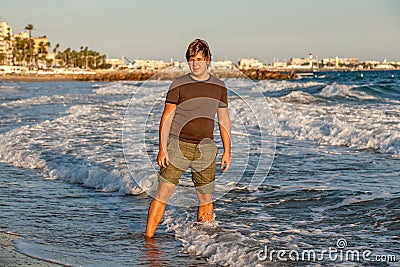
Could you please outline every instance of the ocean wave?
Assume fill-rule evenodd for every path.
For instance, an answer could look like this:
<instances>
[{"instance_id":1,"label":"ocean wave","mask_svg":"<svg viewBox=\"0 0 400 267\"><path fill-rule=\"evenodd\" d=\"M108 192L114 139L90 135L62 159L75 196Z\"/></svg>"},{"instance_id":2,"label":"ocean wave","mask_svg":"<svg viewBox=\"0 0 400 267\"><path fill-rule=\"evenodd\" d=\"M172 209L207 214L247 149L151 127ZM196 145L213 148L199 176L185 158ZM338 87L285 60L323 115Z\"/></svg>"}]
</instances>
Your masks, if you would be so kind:
<instances>
[{"instance_id":1,"label":"ocean wave","mask_svg":"<svg viewBox=\"0 0 400 267\"><path fill-rule=\"evenodd\" d=\"M122 120L127 101L116 101L105 106L93 105L79 105L71 107L68 111L69 115L45 121L35 125L28 125L17 128L0 135L0 161L4 162L16 167L40 170L45 179L63 179L72 183L78 183L84 186L107 192L118 191L128 194L139 194L144 192L134 181L127 169L123 167L125 162L122 150L120 136L122 129Z\"/></svg>"},{"instance_id":2,"label":"ocean wave","mask_svg":"<svg viewBox=\"0 0 400 267\"><path fill-rule=\"evenodd\" d=\"M3 92L9 93L16 92L22 87L20 86L15 84L9 83L11 84L7 83L0 83L0 88L1 92L2 92L5 93Z\"/></svg>"},{"instance_id":3,"label":"ocean wave","mask_svg":"<svg viewBox=\"0 0 400 267\"><path fill-rule=\"evenodd\" d=\"M57 104L65 104L70 103L74 101L85 101L89 98L88 97L87 95L80 95L75 94L71 95L60 95L46 96L42 96L24 99L19 99L17 100L0 103L0 107L14 107L25 106L36 105Z\"/></svg>"},{"instance_id":4,"label":"ocean wave","mask_svg":"<svg viewBox=\"0 0 400 267\"><path fill-rule=\"evenodd\" d=\"M286 95L277 97L266 97L274 117L276 135L301 140L311 141L324 145L345 146L357 149L370 149L380 153L389 154L395 157L400 157L400 120L398 107L399 101L394 100L360 102L356 106L350 101L337 101L337 98L348 98L360 100L376 100L376 97L358 89L368 84L354 85L347 85L335 83L323 87L317 94L302 90L292 91ZM302 86L308 88L323 85L312 81L304 83L289 81L261 81L265 86L269 86L274 90L290 86ZM251 107L259 120L267 122L271 121L268 109L263 105L253 105ZM240 100L232 98L230 102L230 110L232 114L242 114L244 109ZM245 124L253 125L257 122L249 120Z\"/></svg>"},{"instance_id":5,"label":"ocean wave","mask_svg":"<svg viewBox=\"0 0 400 267\"><path fill-rule=\"evenodd\" d=\"M390 154L394 157L400 157L400 119L396 106L391 104L377 103L365 105L353 105L346 103L338 103L333 105L331 102L316 101L317 97L304 92L295 91L288 95L278 98L268 98L269 105L272 113L275 118L275 132L277 136L287 137L299 140L313 141L319 144L339 146L345 146L357 149L370 149L380 153ZM271 121L269 112L264 105L252 105L253 112L257 115L258 120L267 122ZM230 103L230 112L233 114L239 114L243 113L243 107L240 99L232 99ZM248 121L241 122L250 125L255 125L257 122L248 117ZM274 127L271 125L270 130Z\"/></svg>"},{"instance_id":6,"label":"ocean wave","mask_svg":"<svg viewBox=\"0 0 400 267\"><path fill-rule=\"evenodd\" d=\"M323 101L322 99L315 96L302 91L292 91L290 94L280 97L280 101L284 102L293 103L308 104L316 102L320 102Z\"/></svg>"},{"instance_id":7,"label":"ocean wave","mask_svg":"<svg viewBox=\"0 0 400 267\"><path fill-rule=\"evenodd\" d=\"M150 92L155 88L163 88L168 89L168 85L172 82L170 81L147 80L146 82L140 81L131 81L127 82L123 81L104 84L94 84L92 88L98 88L93 90L94 93L98 95L132 95L136 94L139 89L144 90L149 90Z\"/></svg>"},{"instance_id":8,"label":"ocean wave","mask_svg":"<svg viewBox=\"0 0 400 267\"><path fill-rule=\"evenodd\" d=\"M93 85L94 88L99 88L92 91L98 95L129 95L133 94L140 88L140 84L138 85L130 83L122 82L117 82L113 83L109 83L105 85Z\"/></svg>"},{"instance_id":9,"label":"ocean wave","mask_svg":"<svg viewBox=\"0 0 400 267\"><path fill-rule=\"evenodd\" d=\"M306 82L292 81L285 80L279 81L262 80L256 83L257 87L258 88L253 90L255 90L263 92L274 92L283 90L294 89L301 89L308 88L316 86L324 86L327 84L326 83L311 81Z\"/></svg>"},{"instance_id":10,"label":"ocean wave","mask_svg":"<svg viewBox=\"0 0 400 267\"><path fill-rule=\"evenodd\" d=\"M264 80L256 83L252 88L253 91L259 91L265 94L273 96L273 93L278 93L279 98L279 93L284 94L290 94L297 91L305 92L318 98L321 102L323 99L334 100L334 101L342 99L347 100L378 100L380 99L393 100L393 96L391 94L391 88L384 88L380 90L375 89L381 85L375 85L371 83L365 84L352 84L354 85L341 84L337 82L330 84L312 81L305 82L291 81L268 81ZM299 97L295 96L293 97L297 98Z\"/></svg>"},{"instance_id":11,"label":"ocean wave","mask_svg":"<svg viewBox=\"0 0 400 267\"><path fill-rule=\"evenodd\" d=\"M319 94L321 96L329 98L335 98L339 97L346 98L352 98L360 100L373 100L377 98L367 93L362 91L354 90L355 89L361 87L361 85L351 85L339 84L335 82L335 83L325 86Z\"/></svg>"},{"instance_id":12,"label":"ocean wave","mask_svg":"<svg viewBox=\"0 0 400 267\"><path fill-rule=\"evenodd\" d=\"M378 152L383 153L390 154L396 157L400 157L400 117L393 115L397 112L392 105L378 104L374 106L350 106L342 104L322 106L314 105L295 105L291 103L286 103L279 100L275 100L275 104L271 101L271 106L276 118L276 131L278 136L283 136L301 140L307 140L316 142L320 144L326 144L338 146L346 146L358 149L372 149Z\"/></svg>"},{"instance_id":13,"label":"ocean wave","mask_svg":"<svg viewBox=\"0 0 400 267\"><path fill-rule=\"evenodd\" d=\"M40 170L46 179L63 179L99 190L108 191L118 191L128 194L140 194L154 186L155 175L141 168L149 162L147 151L141 150L142 144L133 145L134 149L129 151L129 158L134 159L135 169L131 174L127 168L122 147L121 133L124 127L124 118L128 104L133 105L135 117L132 123L132 130L139 125L143 126L153 104L165 90L167 83L154 81L152 85L157 85L159 91L139 90L135 98L99 104L74 105L67 110L66 115L32 125L23 126L0 135L0 161L17 167ZM322 144L346 146L358 149L370 149L400 158L400 121L397 106L386 104L350 105L345 103L327 104L316 100L320 97L299 91L295 91L284 97L268 99L272 112L275 117L275 129L277 135L300 140L307 140ZM237 115L243 125L251 126L256 124L252 115L241 99L231 98L230 103L230 112ZM47 103L57 101L63 104L65 100L82 99L82 95L69 95L65 96L42 97L27 99L22 102L15 101L14 104ZM271 114L265 111L265 106L257 104L257 99L249 99L255 102L251 107L260 120L271 122ZM324 92L343 92L351 88L335 85L337 89L328 89ZM139 186L132 177L141 177Z\"/></svg>"},{"instance_id":14,"label":"ocean wave","mask_svg":"<svg viewBox=\"0 0 400 267\"><path fill-rule=\"evenodd\" d=\"M219 228L216 220L205 224L193 223L188 216L184 218L181 216L177 217L174 212L175 211L170 210L165 213L163 222L161 223L167 226L167 232L173 232L176 238L182 242L182 252L206 259L210 264L214 264L220 266L248 266L249 262L257 262L257 252L249 247L257 247L258 241L239 232L231 231L225 231Z\"/></svg>"}]
</instances>

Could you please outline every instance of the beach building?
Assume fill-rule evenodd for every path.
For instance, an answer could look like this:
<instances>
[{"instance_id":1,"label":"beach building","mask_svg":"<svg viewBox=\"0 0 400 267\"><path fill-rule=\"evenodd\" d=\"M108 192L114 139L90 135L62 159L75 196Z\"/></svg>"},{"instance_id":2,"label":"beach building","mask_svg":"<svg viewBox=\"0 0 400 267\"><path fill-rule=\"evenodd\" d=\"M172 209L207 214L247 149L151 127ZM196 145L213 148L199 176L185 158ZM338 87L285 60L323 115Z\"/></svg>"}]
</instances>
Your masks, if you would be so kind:
<instances>
[{"instance_id":1,"label":"beach building","mask_svg":"<svg viewBox=\"0 0 400 267\"><path fill-rule=\"evenodd\" d=\"M13 35L14 39L18 38L21 39L29 39L29 33L22 31L16 34Z\"/></svg>"},{"instance_id":2,"label":"beach building","mask_svg":"<svg viewBox=\"0 0 400 267\"><path fill-rule=\"evenodd\" d=\"M325 58L321 60L321 64L324 66L329 67L336 67L334 68L342 67L347 66L345 67L352 66L354 67L360 65L360 60L357 58L342 58L336 57L334 58Z\"/></svg>"},{"instance_id":3,"label":"beach building","mask_svg":"<svg viewBox=\"0 0 400 267\"><path fill-rule=\"evenodd\" d=\"M235 66L232 61L228 60L223 60L225 61L215 61L211 62L213 68L218 69L234 69L235 67Z\"/></svg>"},{"instance_id":4,"label":"beach building","mask_svg":"<svg viewBox=\"0 0 400 267\"><path fill-rule=\"evenodd\" d=\"M36 57L37 62L37 66L40 68L46 68L47 66L47 62L50 61L54 60L54 56L50 55L48 49L49 51L50 42L49 42L47 37L45 36L44 36L36 38L32 38L34 42L34 49L33 53Z\"/></svg>"},{"instance_id":5,"label":"beach building","mask_svg":"<svg viewBox=\"0 0 400 267\"><path fill-rule=\"evenodd\" d=\"M392 70L396 69L393 65L394 62L387 62L387 60L383 60L385 61L381 62L374 67L374 69L383 70Z\"/></svg>"},{"instance_id":6,"label":"beach building","mask_svg":"<svg viewBox=\"0 0 400 267\"><path fill-rule=\"evenodd\" d=\"M13 47L12 42L12 30L8 23L0 20L0 65L12 65L12 56L13 58L12 51Z\"/></svg>"},{"instance_id":7,"label":"beach building","mask_svg":"<svg viewBox=\"0 0 400 267\"><path fill-rule=\"evenodd\" d=\"M128 69L134 69L151 70L155 70L162 69L168 67L168 63L165 62L161 60L138 60L134 60L134 61L128 65Z\"/></svg>"},{"instance_id":8,"label":"beach building","mask_svg":"<svg viewBox=\"0 0 400 267\"><path fill-rule=\"evenodd\" d=\"M373 69L378 65L381 63L379 61L375 61L371 60L369 61L365 61L364 64L365 65L367 69Z\"/></svg>"},{"instance_id":9,"label":"beach building","mask_svg":"<svg viewBox=\"0 0 400 267\"><path fill-rule=\"evenodd\" d=\"M187 67L188 67L188 63L186 62L173 61L172 64L172 66L176 68L183 69Z\"/></svg>"},{"instance_id":10,"label":"beach building","mask_svg":"<svg viewBox=\"0 0 400 267\"><path fill-rule=\"evenodd\" d=\"M287 63L283 61L276 61L272 63L271 66L273 68L285 68L287 67Z\"/></svg>"},{"instance_id":11,"label":"beach building","mask_svg":"<svg viewBox=\"0 0 400 267\"><path fill-rule=\"evenodd\" d=\"M314 58L313 60L313 56L310 52L308 56L309 57L294 58L290 58L288 65L289 68L310 68L310 70L313 66L318 65L318 63Z\"/></svg>"},{"instance_id":12,"label":"beach building","mask_svg":"<svg viewBox=\"0 0 400 267\"><path fill-rule=\"evenodd\" d=\"M49 53L50 42L46 36L37 37L33 37L33 36L29 37L29 33L22 31L14 35L13 38L14 41L18 39L27 39L31 38L33 42L33 51L32 53L38 66L42 68L46 67L47 61L49 61L54 60L54 56L50 54Z\"/></svg>"},{"instance_id":13,"label":"beach building","mask_svg":"<svg viewBox=\"0 0 400 267\"><path fill-rule=\"evenodd\" d=\"M240 69L246 70L253 69L259 69L264 67L264 64L258 61L257 59L253 58L247 59L241 59L238 61L238 65Z\"/></svg>"},{"instance_id":14,"label":"beach building","mask_svg":"<svg viewBox=\"0 0 400 267\"><path fill-rule=\"evenodd\" d=\"M124 68L123 67L125 66L124 61L124 59L122 58L106 58L106 64L110 64L112 69Z\"/></svg>"},{"instance_id":15,"label":"beach building","mask_svg":"<svg viewBox=\"0 0 400 267\"><path fill-rule=\"evenodd\" d=\"M32 37L32 38L34 42L34 49L33 53L36 54L47 55L48 53L48 49L50 44L47 37L45 36L40 37L36 38Z\"/></svg>"},{"instance_id":16,"label":"beach building","mask_svg":"<svg viewBox=\"0 0 400 267\"><path fill-rule=\"evenodd\" d=\"M309 66L310 62L311 61L307 58L290 58L288 63L290 63L287 65L296 66Z\"/></svg>"},{"instance_id":17,"label":"beach building","mask_svg":"<svg viewBox=\"0 0 400 267\"><path fill-rule=\"evenodd\" d=\"M342 58L341 60L340 58L339 64L343 64L344 65L349 66L351 65L356 66L360 64L360 60L357 58Z\"/></svg>"},{"instance_id":18,"label":"beach building","mask_svg":"<svg viewBox=\"0 0 400 267\"><path fill-rule=\"evenodd\" d=\"M336 69L339 65L338 64L339 60L338 62L338 57L334 58L325 58L321 60L321 64L325 67L336 67Z\"/></svg>"}]
</instances>

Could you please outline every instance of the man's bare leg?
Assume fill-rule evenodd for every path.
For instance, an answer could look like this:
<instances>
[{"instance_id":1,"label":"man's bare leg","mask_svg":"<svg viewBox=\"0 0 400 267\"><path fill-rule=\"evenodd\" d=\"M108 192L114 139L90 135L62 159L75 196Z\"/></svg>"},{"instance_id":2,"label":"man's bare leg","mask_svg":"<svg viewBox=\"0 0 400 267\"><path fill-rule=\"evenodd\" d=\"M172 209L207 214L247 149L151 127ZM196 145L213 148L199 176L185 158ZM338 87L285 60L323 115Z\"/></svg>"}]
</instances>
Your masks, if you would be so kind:
<instances>
[{"instance_id":1,"label":"man's bare leg","mask_svg":"<svg viewBox=\"0 0 400 267\"><path fill-rule=\"evenodd\" d=\"M166 202L167 202L175 187L175 185L171 183L165 182L160 182L158 186L157 192L155 197L152 201L149 208L148 215L146 230L146 237L153 237L160 222L164 214L166 206Z\"/></svg>"},{"instance_id":2,"label":"man's bare leg","mask_svg":"<svg viewBox=\"0 0 400 267\"><path fill-rule=\"evenodd\" d=\"M199 200L198 212L197 213L197 218L199 222L207 222L213 220L213 211L212 194L206 194L199 192L201 191L196 190L197 195Z\"/></svg>"}]
</instances>

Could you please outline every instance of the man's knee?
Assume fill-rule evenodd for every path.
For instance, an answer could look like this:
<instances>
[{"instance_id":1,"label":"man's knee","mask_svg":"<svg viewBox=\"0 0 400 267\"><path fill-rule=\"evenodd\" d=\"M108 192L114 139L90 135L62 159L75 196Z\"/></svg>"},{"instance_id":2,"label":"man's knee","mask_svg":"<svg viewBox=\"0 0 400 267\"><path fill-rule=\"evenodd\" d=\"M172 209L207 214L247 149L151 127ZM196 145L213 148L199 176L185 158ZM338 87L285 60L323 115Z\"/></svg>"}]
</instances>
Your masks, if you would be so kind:
<instances>
[{"instance_id":1,"label":"man's knee","mask_svg":"<svg viewBox=\"0 0 400 267\"><path fill-rule=\"evenodd\" d=\"M160 182L158 186L157 192L155 198L163 202L167 202L175 187L177 187L173 184L168 182Z\"/></svg>"}]
</instances>

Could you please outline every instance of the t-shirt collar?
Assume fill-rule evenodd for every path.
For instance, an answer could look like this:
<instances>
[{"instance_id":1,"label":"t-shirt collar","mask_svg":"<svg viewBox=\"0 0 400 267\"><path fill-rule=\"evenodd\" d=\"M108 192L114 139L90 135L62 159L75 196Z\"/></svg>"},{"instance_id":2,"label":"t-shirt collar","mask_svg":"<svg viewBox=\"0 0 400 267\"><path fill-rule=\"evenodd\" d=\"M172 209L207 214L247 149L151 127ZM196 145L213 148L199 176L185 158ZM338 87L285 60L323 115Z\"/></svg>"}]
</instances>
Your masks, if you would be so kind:
<instances>
[{"instance_id":1,"label":"t-shirt collar","mask_svg":"<svg viewBox=\"0 0 400 267\"><path fill-rule=\"evenodd\" d=\"M210 80L211 78L211 74L209 74L209 77L207 79L203 80L197 80L192 77L190 73L188 73L189 78L194 81L197 82L206 82Z\"/></svg>"}]
</instances>

